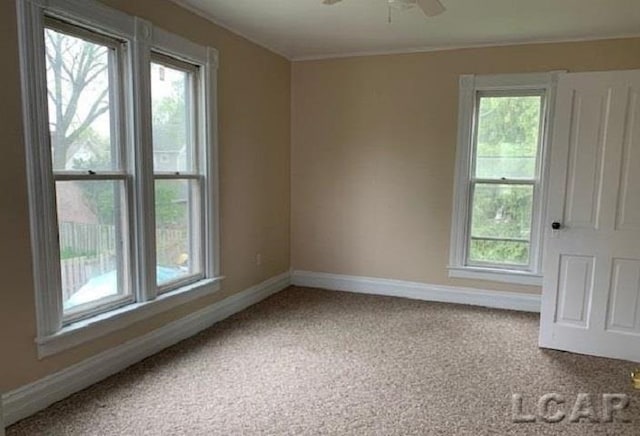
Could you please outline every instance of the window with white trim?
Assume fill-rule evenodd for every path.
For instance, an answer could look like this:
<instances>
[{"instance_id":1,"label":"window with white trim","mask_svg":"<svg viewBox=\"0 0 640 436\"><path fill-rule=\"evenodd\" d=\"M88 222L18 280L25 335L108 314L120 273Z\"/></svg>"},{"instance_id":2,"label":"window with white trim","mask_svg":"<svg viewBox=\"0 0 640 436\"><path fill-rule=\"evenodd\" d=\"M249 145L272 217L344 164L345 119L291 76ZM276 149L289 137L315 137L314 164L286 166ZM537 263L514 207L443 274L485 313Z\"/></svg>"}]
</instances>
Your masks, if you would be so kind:
<instances>
[{"instance_id":1,"label":"window with white trim","mask_svg":"<svg viewBox=\"0 0 640 436\"><path fill-rule=\"evenodd\" d=\"M147 22L90 0L18 0L20 45L30 196L30 207L38 324L39 355L46 356L219 289L218 199L215 96L216 90L217 52L152 26Z\"/></svg>"},{"instance_id":2,"label":"window with white trim","mask_svg":"<svg viewBox=\"0 0 640 436\"><path fill-rule=\"evenodd\" d=\"M151 67L152 134L153 141L156 245L156 257L158 265L156 279L160 293L170 290L178 283L196 280L203 278L203 253L201 244L203 223L201 211L203 180L199 142L197 135L197 120L200 109L197 98L199 67L158 53L153 53ZM156 159L156 155L167 158L163 160Z\"/></svg>"},{"instance_id":3,"label":"window with white trim","mask_svg":"<svg viewBox=\"0 0 640 436\"><path fill-rule=\"evenodd\" d=\"M65 323L132 302L131 274L128 267L131 263L128 222L130 189L126 182L130 174L126 166L127 142L122 134L124 130L121 106L123 92L118 72L123 61L124 45L117 39L95 33L59 20L45 17L45 31L46 77L51 163L54 182L60 263L60 273L64 321Z\"/></svg>"},{"instance_id":4,"label":"window with white trim","mask_svg":"<svg viewBox=\"0 0 640 436\"><path fill-rule=\"evenodd\" d=\"M545 160L549 113L553 96L553 73L494 76L462 76L460 91L459 138L458 144L450 268L450 276L492 280L526 284L539 284L541 280L541 219L543 215Z\"/></svg>"}]
</instances>

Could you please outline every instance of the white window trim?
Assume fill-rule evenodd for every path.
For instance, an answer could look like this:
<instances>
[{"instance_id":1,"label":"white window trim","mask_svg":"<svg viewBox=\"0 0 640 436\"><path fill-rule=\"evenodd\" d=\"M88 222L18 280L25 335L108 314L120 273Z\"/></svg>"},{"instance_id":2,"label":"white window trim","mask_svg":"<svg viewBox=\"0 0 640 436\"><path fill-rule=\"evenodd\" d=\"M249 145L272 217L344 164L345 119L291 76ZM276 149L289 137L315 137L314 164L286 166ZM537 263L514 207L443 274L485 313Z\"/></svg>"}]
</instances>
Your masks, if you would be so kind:
<instances>
[{"instance_id":1,"label":"white window trim","mask_svg":"<svg viewBox=\"0 0 640 436\"><path fill-rule=\"evenodd\" d=\"M218 52L212 48L202 46L155 27L149 22L108 7L94 0L17 0L23 113L29 192L29 204L36 308L38 357L42 358L95 339L192 300L219 291L221 279L220 271L219 200L217 118L217 86ZM56 215L53 176L50 160L49 133L46 90L42 86L46 81L43 32L45 14L98 30L126 42L130 49L127 56L126 88L131 91L126 95L127 121L135 156L136 194L132 210L136 217L133 246L132 272L137 279L134 285L136 303L67 325L63 325ZM152 50L198 65L201 69L203 89L200 95L201 111L198 134L207 154L203 170L207 193L203 206L205 220L203 240L205 244L204 279L157 296L154 224L154 186L151 136L150 60Z\"/></svg>"},{"instance_id":2,"label":"white window trim","mask_svg":"<svg viewBox=\"0 0 640 436\"><path fill-rule=\"evenodd\" d=\"M552 126L555 91L559 72L492 75L461 75L460 80L458 134L455 174L449 268L449 277L484 280L538 286L542 284L542 248L543 220L545 212L547 191L546 184L548 169L548 143ZM517 91L519 90L543 90L545 94L545 103L543 115L543 130L541 134L539 156L541 166L538 198L534 207L531 250L532 260L530 270L502 267L469 266L466 262L470 212L470 173L476 113L475 109L477 92L490 91Z\"/></svg>"}]
</instances>

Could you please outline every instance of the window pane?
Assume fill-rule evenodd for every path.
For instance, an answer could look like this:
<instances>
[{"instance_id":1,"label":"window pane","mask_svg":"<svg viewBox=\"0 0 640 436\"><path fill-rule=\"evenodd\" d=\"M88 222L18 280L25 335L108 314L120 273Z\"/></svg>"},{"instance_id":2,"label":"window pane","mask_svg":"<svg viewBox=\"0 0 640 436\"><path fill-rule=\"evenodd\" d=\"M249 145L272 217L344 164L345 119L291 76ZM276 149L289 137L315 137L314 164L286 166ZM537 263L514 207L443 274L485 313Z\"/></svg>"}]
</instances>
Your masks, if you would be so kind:
<instances>
[{"instance_id":1,"label":"window pane","mask_svg":"<svg viewBox=\"0 0 640 436\"><path fill-rule=\"evenodd\" d=\"M527 185L476 184L473 197L471 228L471 237L483 237L529 241L531 230L533 195L533 186Z\"/></svg>"},{"instance_id":2,"label":"window pane","mask_svg":"<svg viewBox=\"0 0 640 436\"><path fill-rule=\"evenodd\" d=\"M65 313L88 309L95 305L119 299L129 294L128 274L125 268L126 263L123 237L124 207L124 184L118 181L56 181L56 195L59 231L63 303Z\"/></svg>"},{"instance_id":3,"label":"window pane","mask_svg":"<svg viewBox=\"0 0 640 436\"><path fill-rule=\"evenodd\" d=\"M499 179L503 178L512 179L534 179L536 172L536 160L538 147L542 98L538 96L496 96L491 97L481 97L479 106L475 174L476 178Z\"/></svg>"},{"instance_id":4,"label":"window pane","mask_svg":"<svg viewBox=\"0 0 640 436\"><path fill-rule=\"evenodd\" d=\"M525 242L491 240L471 239L469 258L473 262L479 262L497 264L528 265L529 261L529 243Z\"/></svg>"},{"instance_id":5,"label":"window pane","mask_svg":"<svg viewBox=\"0 0 640 436\"><path fill-rule=\"evenodd\" d=\"M113 49L103 45L72 36L47 28L45 35L48 98L53 170L104 170L119 168L115 129L115 123L112 119L110 89L113 85L110 81L110 71L113 67Z\"/></svg>"},{"instance_id":6,"label":"window pane","mask_svg":"<svg viewBox=\"0 0 640 436\"><path fill-rule=\"evenodd\" d=\"M199 206L198 182L185 180L158 180L155 184L157 267L157 281L159 286L202 272L200 234L201 228Z\"/></svg>"},{"instance_id":7,"label":"window pane","mask_svg":"<svg viewBox=\"0 0 640 436\"><path fill-rule=\"evenodd\" d=\"M162 64L151 63L152 118L154 163L154 171L189 171L194 170L193 153L193 136L194 132L191 105L192 94L191 90L192 82L190 73L169 67Z\"/></svg>"}]
</instances>

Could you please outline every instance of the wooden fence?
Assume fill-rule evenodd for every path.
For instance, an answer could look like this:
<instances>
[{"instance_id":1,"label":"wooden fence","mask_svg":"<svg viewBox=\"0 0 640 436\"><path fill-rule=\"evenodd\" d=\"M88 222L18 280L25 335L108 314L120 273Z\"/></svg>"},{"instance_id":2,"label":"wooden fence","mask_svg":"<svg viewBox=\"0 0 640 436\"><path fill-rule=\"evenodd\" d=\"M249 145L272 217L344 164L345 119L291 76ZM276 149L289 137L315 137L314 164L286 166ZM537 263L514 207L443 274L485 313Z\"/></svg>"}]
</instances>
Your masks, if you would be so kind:
<instances>
[{"instance_id":1,"label":"wooden fence","mask_svg":"<svg viewBox=\"0 0 640 436\"><path fill-rule=\"evenodd\" d=\"M61 270L63 301L68 299L92 278L116 269L116 254L117 234L114 225L89 224L66 222L61 222L60 226L59 239L62 256L61 263ZM178 255L186 251L187 233L185 229L161 228L156 232L159 264L170 264L176 261Z\"/></svg>"},{"instance_id":2,"label":"wooden fence","mask_svg":"<svg viewBox=\"0 0 640 436\"><path fill-rule=\"evenodd\" d=\"M91 278L96 277L113 270L116 268L116 260L113 254L104 253L97 256L83 256L70 258L61 260L61 274L63 301L68 299L79 289L88 282Z\"/></svg>"},{"instance_id":3,"label":"wooden fence","mask_svg":"<svg viewBox=\"0 0 640 436\"><path fill-rule=\"evenodd\" d=\"M61 222L59 236L60 240L60 248L62 253L69 252L78 255L97 255L98 253L115 252L116 235L115 226L111 225L91 224L68 222Z\"/></svg>"}]
</instances>

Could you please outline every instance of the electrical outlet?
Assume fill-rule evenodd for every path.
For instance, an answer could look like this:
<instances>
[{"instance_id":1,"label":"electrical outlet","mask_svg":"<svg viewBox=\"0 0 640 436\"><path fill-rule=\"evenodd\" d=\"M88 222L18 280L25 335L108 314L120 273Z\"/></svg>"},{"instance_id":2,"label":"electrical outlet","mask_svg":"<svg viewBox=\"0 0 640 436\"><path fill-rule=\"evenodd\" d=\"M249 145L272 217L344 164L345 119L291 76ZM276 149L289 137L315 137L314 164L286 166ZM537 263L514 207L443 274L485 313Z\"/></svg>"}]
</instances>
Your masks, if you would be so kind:
<instances>
[{"instance_id":1,"label":"electrical outlet","mask_svg":"<svg viewBox=\"0 0 640 436\"><path fill-rule=\"evenodd\" d=\"M256 266L261 266L262 264L262 257L261 253L257 253L256 256Z\"/></svg>"}]
</instances>

